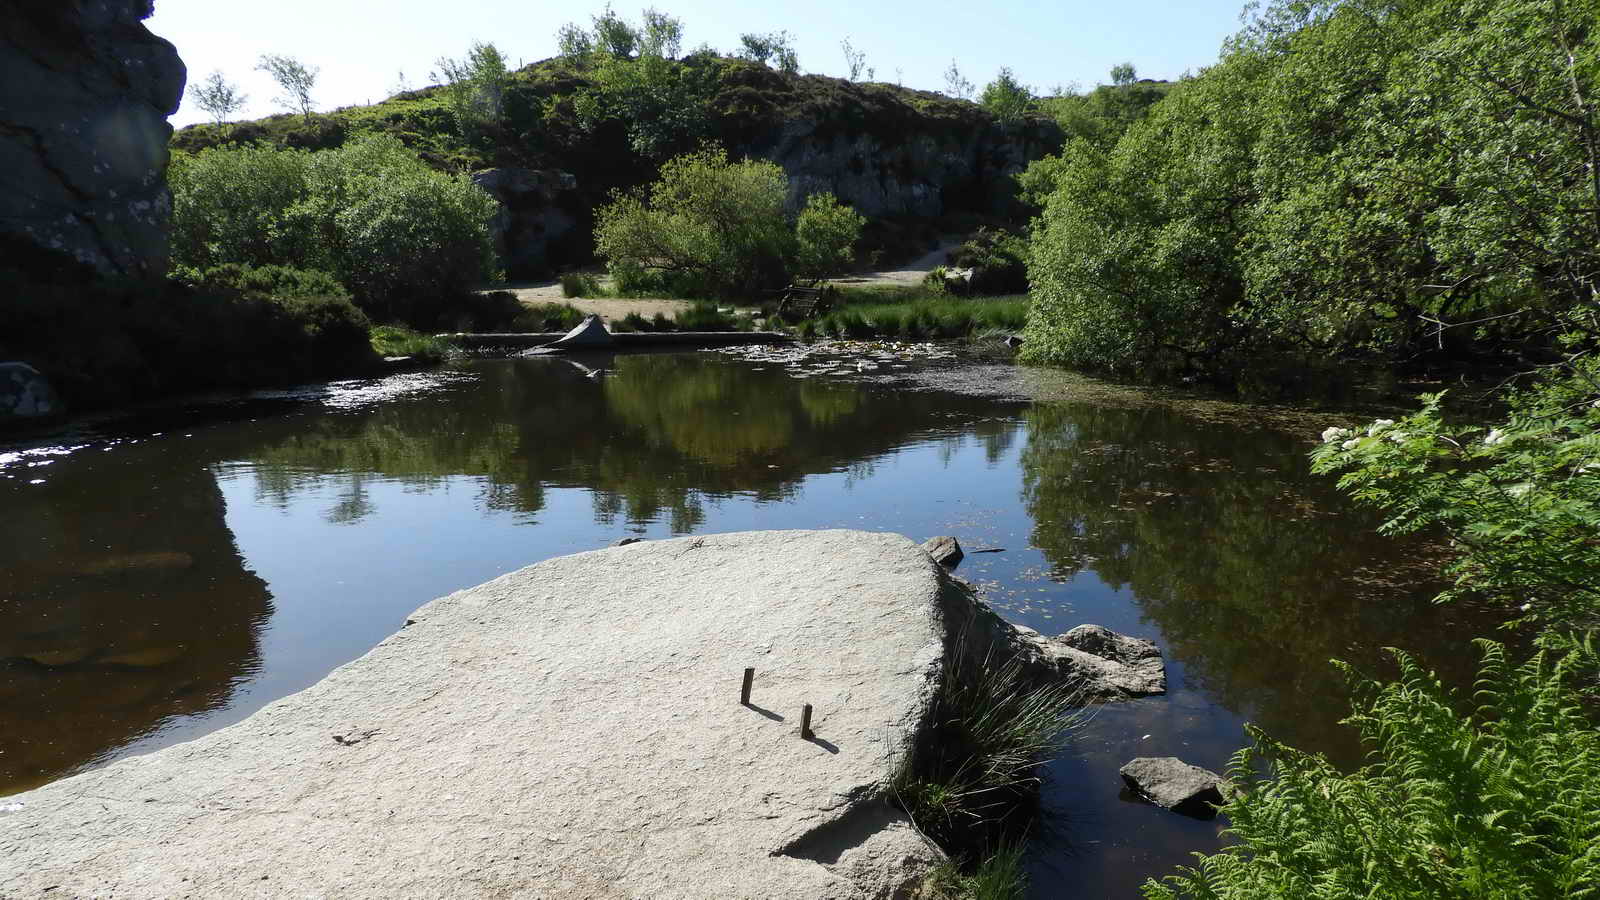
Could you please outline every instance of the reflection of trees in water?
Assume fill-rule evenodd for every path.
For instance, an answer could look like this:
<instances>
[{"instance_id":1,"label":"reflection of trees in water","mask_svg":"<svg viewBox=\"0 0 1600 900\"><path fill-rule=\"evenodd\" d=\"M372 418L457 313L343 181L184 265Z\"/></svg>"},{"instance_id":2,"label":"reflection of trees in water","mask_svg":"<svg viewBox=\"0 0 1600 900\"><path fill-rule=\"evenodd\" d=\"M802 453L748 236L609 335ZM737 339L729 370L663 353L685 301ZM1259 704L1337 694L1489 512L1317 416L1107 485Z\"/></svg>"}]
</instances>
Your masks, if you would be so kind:
<instances>
[{"instance_id":1,"label":"reflection of trees in water","mask_svg":"<svg viewBox=\"0 0 1600 900\"><path fill-rule=\"evenodd\" d=\"M0 484L0 572L4 573L0 594L0 794L31 787L67 773L145 735L169 717L219 709L259 665L258 632L272 611L265 584L246 569L224 521L224 502L212 473L175 438L149 446L119 449L110 463L96 453L81 453L50 466L46 485Z\"/></svg>"},{"instance_id":2,"label":"reflection of trees in water","mask_svg":"<svg viewBox=\"0 0 1600 900\"><path fill-rule=\"evenodd\" d=\"M247 454L256 464L258 494L281 504L298 492L333 485L339 498L328 514L335 521L357 521L373 510L364 486L376 474L427 490L456 474L480 477L489 507L534 512L543 508L545 485L590 489L597 521L643 523L665 519L675 533L689 533L705 521L704 502L737 493L772 502L792 497L804 475L860 465L929 427L936 414L954 415L964 424L995 407L988 401L939 395L874 392L855 382L792 379L787 374L708 354L640 354L588 361L610 374L595 380L562 360L549 358L473 364L474 382L427 396L397 400L362 412L295 423L297 431ZM1011 428L999 420L981 423L991 453L1003 453Z\"/></svg>"},{"instance_id":3,"label":"reflection of trees in water","mask_svg":"<svg viewBox=\"0 0 1600 900\"><path fill-rule=\"evenodd\" d=\"M1276 737L1355 760L1351 736L1333 725L1346 708L1342 680L1326 661L1337 657L1375 668L1385 645L1414 649L1445 674L1465 684L1472 670L1471 636L1488 628L1465 610L1435 607L1428 602L1437 589L1435 549L1420 541L1398 541L1375 535L1376 520L1345 504L1328 482L1309 476L1306 455L1309 444L1275 432L1193 422L1166 408L1129 409L1073 406L1036 408L1027 415L1028 442L1022 454L1025 504L1035 523L1032 542L1044 551L1058 579L1087 568L1112 587L1130 589L1144 615L1162 628L1171 652L1220 703L1257 721Z\"/></svg>"}]
</instances>

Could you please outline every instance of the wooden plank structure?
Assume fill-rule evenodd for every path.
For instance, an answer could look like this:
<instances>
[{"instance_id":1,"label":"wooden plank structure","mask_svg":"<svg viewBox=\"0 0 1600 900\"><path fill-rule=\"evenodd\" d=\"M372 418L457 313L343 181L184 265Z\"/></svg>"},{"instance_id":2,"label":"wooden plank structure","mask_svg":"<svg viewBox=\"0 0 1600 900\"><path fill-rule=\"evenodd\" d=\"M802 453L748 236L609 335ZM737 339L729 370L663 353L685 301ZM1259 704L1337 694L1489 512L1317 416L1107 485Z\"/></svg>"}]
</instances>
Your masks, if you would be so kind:
<instances>
[{"instance_id":1,"label":"wooden plank structure","mask_svg":"<svg viewBox=\"0 0 1600 900\"><path fill-rule=\"evenodd\" d=\"M820 281L806 283L795 283L776 292L779 296L778 315L786 321L796 321L826 314L832 306L837 294L837 289Z\"/></svg>"}]
</instances>

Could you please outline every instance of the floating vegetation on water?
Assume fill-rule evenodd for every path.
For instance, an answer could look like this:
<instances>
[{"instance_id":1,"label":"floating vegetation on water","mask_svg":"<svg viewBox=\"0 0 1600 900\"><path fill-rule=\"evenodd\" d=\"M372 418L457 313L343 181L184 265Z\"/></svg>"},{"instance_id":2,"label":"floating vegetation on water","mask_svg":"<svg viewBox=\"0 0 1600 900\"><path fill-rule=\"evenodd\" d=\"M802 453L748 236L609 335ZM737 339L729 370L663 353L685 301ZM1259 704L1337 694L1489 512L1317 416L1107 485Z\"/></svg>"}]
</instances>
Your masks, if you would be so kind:
<instances>
[{"instance_id":1,"label":"floating vegetation on water","mask_svg":"<svg viewBox=\"0 0 1600 900\"><path fill-rule=\"evenodd\" d=\"M780 346L764 345L726 347L715 351L748 361L784 367L794 377L886 375L920 364L953 361L959 357L950 347L918 342L838 340Z\"/></svg>"}]
</instances>

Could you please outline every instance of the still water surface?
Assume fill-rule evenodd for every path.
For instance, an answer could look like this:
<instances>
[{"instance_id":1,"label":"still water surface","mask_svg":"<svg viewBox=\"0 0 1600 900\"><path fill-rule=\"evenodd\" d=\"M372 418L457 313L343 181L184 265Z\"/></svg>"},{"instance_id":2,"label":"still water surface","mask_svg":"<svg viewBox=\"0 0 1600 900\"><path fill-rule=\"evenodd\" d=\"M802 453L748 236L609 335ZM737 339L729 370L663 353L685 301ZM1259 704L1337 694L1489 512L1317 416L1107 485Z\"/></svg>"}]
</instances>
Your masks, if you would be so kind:
<instances>
[{"instance_id":1,"label":"still water surface","mask_svg":"<svg viewBox=\"0 0 1600 900\"><path fill-rule=\"evenodd\" d=\"M1221 823L1190 820L1127 799L1115 770L1131 757L1175 755L1218 771L1244 742L1243 723L1351 765L1361 750L1337 721L1346 711L1341 680L1326 662L1335 656L1379 672L1382 646L1406 646L1459 684L1473 668L1469 638L1493 630L1492 618L1430 606L1435 549L1374 537L1374 521L1306 472L1306 454L1325 417L1268 426L1247 406L1219 415L1116 390L1036 405L845 378L798 378L780 368L714 354L618 355L599 380L558 359L473 361L437 371L164 413L26 446L0 446L0 796L121 756L149 751L234 722L367 651L427 600L553 556L596 548L626 535L651 538L752 529L844 527L958 537L968 549L1005 548L969 556L962 569L1010 619L1052 634L1088 621L1157 641L1168 658L1169 695L1097 708L1069 752L1053 763L1045 794L1049 822L1032 847L1036 897L1135 896L1137 884L1218 845Z\"/></svg>"}]
</instances>

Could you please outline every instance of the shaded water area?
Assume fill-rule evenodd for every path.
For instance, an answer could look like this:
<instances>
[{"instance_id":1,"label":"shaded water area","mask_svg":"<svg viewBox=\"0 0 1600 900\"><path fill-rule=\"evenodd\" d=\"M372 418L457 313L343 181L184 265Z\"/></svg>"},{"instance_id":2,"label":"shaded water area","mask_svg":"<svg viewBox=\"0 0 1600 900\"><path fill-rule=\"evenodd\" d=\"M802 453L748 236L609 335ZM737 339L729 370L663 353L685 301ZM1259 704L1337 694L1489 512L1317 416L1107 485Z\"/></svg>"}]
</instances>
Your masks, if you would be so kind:
<instances>
[{"instance_id":1,"label":"shaded water area","mask_svg":"<svg viewBox=\"0 0 1600 900\"><path fill-rule=\"evenodd\" d=\"M1381 673L1384 645L1405 646L1460 684L1474 668L1470 637L1493 632L1494 616L1430 605L1439 548L1374 536L1375 521L1307 472L1306 454L1321 426L1351 417L1303 416L1097 386L1034 403L932 389L867 376L799 377L781 367L705 353L619 356L592 362L612 374L597 378L560 359L476 360L436 371L160 412L0 450L0 794L19 791L104 761L165 746L236 721L367 651L427 600L553 556L601 547L616 539L759 529L844 527L958 537L971 552L961 569L1009 619L1053 634L1087 621L1156 640L1168 657L1169 695L1097 708L1045 787L1048 822L1032 846L1036 896L1134 896L1138 883L1219 845L1220 822L1195 821L1127 799L1115 770L1131 757L1175 755L1218 771L1245 741L1244 722L1350 766L1361 750L1337 721L1346 712L1342 680L1326 662L1334 656Z\"/></svg>"}]
</instances>

